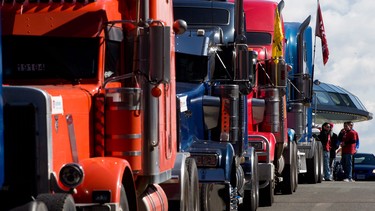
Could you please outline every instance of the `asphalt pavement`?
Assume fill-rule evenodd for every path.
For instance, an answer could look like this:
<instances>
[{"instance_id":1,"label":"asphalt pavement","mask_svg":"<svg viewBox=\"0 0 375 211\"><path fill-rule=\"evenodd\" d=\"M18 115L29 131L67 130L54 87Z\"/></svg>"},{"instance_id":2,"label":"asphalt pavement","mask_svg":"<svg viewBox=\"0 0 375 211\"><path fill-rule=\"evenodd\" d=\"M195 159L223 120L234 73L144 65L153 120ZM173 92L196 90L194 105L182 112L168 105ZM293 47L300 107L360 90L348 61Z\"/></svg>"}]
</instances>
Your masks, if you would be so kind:
<instances>
[{"instance_id":1,"label":"asphalt pavement","mask_svg":"<svg viewBox=\"0 0 375 211\"><path fill-rule=\"evenodd\" d=\"M290 195L275 195L273 205L270 207L259 207L257 211L327 211L370 211L375 210L375 182L367 182L357 181L353 182L333 181L323 181L322 183L314 184L298 184L297 191Z\"/></svg>"}]
</instances>

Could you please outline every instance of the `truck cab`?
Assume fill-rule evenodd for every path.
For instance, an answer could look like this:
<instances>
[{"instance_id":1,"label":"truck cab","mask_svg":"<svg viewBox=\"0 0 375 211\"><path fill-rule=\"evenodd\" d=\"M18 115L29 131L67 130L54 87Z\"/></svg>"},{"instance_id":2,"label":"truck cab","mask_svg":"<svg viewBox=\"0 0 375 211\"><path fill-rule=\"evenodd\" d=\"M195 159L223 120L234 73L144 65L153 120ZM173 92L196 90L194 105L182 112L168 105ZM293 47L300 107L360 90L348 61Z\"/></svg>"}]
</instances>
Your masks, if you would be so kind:
<instances>
[{"instance_id":1,"label":"truck cab","mask_svg":"<svg viewBox=\"0 0 375 211\"><path fill-rule=\"evenodd\" d=\"M171 2L157 0L143 1L134 0L126 1L107 0L87 1L1 1L3 51L8 53L3 54L4 120L4 156L4 170L1 186L1 195L7 196L4 201L9 209L34 200L44 202L50 210L52 205L76 209L147 210L168 210L167 196L159 184L172 180L172 169L176 161L177 143L174 43L174 38L179 29L183 29L179 23L173 21L173 6ZM172 181L176 183L185 182L180 180Z\"/></svg>"},{"instance_id":2,"label":"truck cab","mask_svg":"<svg viewBox=\"0 0 375 211\"><path fill-rule=\"evenodd\" d=\"M175 19L184 19L189 26L188 31L182 35L176 36L176 69L177 91L177 109L179 125L179 150L189 152L196 161L201 189L202 209L207 210L250 209L254 210L257 205L257 182L254 173L255 152L247 147L246 112L246 96L251 88L252 67L251 63L253 54L248 51L244 34L240 34L242 28L235 25L244 26L242 9L238 10L242 5L241 1L235 3L226 1L197 1L176 0L174 4ZM243 63L239 62L241 57Z\"/></svg>"}]
</instances>

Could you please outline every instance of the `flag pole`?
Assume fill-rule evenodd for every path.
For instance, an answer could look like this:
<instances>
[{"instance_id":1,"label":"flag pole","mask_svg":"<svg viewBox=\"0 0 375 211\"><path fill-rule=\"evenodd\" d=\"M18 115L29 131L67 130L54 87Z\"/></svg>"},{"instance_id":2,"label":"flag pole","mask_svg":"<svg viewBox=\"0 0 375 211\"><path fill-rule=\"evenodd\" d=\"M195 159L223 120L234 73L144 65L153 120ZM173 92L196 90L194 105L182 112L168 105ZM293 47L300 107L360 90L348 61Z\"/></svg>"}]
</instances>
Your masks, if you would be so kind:
<instances>
[{"instance_id":1,"label":"flag pole","mask_svg":"<svg viewBox=\"0 0 375 211\"><path fill-rule=\"evenodd\" d=\"M315 24L315 30L314 41L313 54L312 69L312 80L314 83L314 76L315 62L316 54L315 56L316 52L316 29L317 31L316 27L317 27ZM318 17L317 18L318 12L319 0L317 0L317 6L316 19L315 23L316 22Z\"/></svg>"},{"instance_id":2,"label":"flag pole","mask_svg":"<svg viewBox=\"0 0 375 211\"><path fill-rule=\"evenodd\" d=\"M316 30L317 24L315 24L314 42L313 52L312 69L312 73L311 77L312 81L310 89L311 91L311 93L313 93L314 79L315 60L316 54L315 56L316 48ZM317 11L316 13L317 15L318 13L319 0L317 0ZM315 22L316 22L318 17L317 16L316 14L316 20ZM314 95L311 95L311 102L312 100L312 96ZM316 108L314 112L316 114ZM314 115L314 116L316 119L316 115ZM315 119L314 120L314 125L315 123ZM315 104L316 106L316 101Z\"/></svg>"}]
</instances>

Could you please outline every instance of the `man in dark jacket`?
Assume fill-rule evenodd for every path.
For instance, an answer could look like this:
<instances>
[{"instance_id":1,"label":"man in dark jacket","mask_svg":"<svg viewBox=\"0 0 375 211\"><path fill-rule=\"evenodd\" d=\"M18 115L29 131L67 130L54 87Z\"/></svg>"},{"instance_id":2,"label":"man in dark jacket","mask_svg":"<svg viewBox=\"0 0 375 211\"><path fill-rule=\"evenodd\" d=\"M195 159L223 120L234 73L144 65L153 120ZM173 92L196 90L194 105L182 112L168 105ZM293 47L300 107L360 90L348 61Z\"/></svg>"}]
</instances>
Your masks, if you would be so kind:
<instances>
[{"instance_id":1,"label":"man in dark jacket","mask_svg":"<svg viewBox=\"0 0 375 211\"><path fill-rule=\"evenodd\" d=\"M323 177L325 181L330 181L332 180L331 175L330 159L331 141L331 127L329 123L327 122L322 125L322 128L318 138L320 140L323 147L323 171L324 177Z\"/></svg>"},{"instance_id":2,"label":"man in dark jacket","mask_svg":"<svg viewBox=\"0 0 375 211\"><path fill-rule=\"evenodd\" d=\"M336 150L339 148L340 144L337 134L333 132L333 128L334 124L332 123L330 123L330 129L331 141L330 158L330 162L329 162L331 170L331 175L334 167L334 161L336 157Z\"/></svg>"}]
</instances>

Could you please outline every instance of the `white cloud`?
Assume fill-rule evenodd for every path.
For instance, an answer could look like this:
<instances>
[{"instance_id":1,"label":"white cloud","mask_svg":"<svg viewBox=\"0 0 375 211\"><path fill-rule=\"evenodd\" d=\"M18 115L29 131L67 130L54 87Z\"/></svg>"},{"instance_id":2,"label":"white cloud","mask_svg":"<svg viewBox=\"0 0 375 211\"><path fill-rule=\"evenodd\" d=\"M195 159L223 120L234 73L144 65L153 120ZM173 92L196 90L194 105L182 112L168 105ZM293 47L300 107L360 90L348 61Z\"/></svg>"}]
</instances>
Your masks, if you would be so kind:
<instances>
[{"instance_id":1,"label":"white cloud","mask_svg":"<svg viewBox=\"0 0 375 211\"><path fill-rule=\"evenodd\" d=\"M375 24L373 16L375 9L375 1L371 0L344 0L340 1L320 0L323 18L330 54L327 65L323 67L320 38L316 38L315 67L315 78L327 83L331 83L340 86L358 97L369 112L373 113L375 110L375 86L373 80L375 76L374 60L373 55L375 55L375 30L372 29ZM285 4L283 12L285 21L302 22L308 15L312 16L310 26L315 29L316 14L317 8L317 0L284 0ZM375 153L375 140L372 133L375 128L375 120L355 123L355 128L359 134L361 142L360 151L371 152ZM341 129L342 125L337 125L334 129L338 131Z\"/></svg>"}]
</instances>

